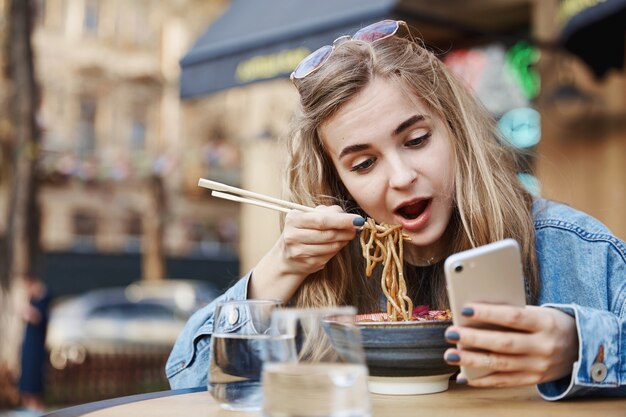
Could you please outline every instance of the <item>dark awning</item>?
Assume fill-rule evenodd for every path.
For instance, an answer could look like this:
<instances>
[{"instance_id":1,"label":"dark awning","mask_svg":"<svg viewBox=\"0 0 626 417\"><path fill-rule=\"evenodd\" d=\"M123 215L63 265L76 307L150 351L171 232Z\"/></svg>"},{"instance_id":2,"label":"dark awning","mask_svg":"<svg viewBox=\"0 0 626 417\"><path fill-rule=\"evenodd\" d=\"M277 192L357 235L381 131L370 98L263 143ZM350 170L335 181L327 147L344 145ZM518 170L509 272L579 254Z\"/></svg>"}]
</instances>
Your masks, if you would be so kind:
<instances>
[{"instance_id":1,"label":"dark awning","mask_svg":"<svg viewBox=\"0 0 626 417\"><path fill-rule=\"evenodd\" d=\"M480 2L469 2L465 0L447 0L443 3L430 0L232 0L228 9L208 27L181 61L181 96L186 99L258 81L287 77L302 58L317 48L330 43L339 36L352 33L366 25L385 18L399 18L405 20L416 29L427 44L441 51L449 50L454 42L461 40L465 42L497 36L526 27L529 19L531 1L493 2L487 8Z\"/></svg>"},{"instance_id":2,"label":"dark awning","mask_svg":"<svg viewBox=\"0 0 626 417\"><path fill-rule=\"evenodd\" d=\"M188 98L254 82L288 76L302 58L323 45L331 43L337 37L354 31L365 25L390 16L398 0L233 0L230 6L222 16L209 26L181 61L181 97Z\"/></svg>"},{"instance_id":3,"label":"dark awning","mask_svg":"<svg viewBox=\"0 0 626 417\"><path fill-rule=\"evenodd\" d=\"M567 50L582 59L590 68L596 77L601 78L612 68L619 69L624 68L626 29L626 0L609 0L589 2L583 2L572 0L561 2L559 13L565 22L557 42Z\"/></svg>"}]
</instances>

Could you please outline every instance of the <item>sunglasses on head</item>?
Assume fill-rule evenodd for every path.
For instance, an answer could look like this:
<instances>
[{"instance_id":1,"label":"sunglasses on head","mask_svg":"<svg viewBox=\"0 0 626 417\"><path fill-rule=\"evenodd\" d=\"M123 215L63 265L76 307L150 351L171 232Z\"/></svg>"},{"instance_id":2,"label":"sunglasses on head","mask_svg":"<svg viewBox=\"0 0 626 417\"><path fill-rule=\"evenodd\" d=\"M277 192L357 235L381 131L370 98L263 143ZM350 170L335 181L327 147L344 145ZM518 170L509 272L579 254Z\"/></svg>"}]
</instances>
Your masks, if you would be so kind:
<instances>
[{"instance_id":1,"label":"sunglasses on head","mask_svg":"<svg viewBox=\"0 0 626 417\"><path fill-rule=\"evenodd\" d=\"M325 45L310 54L302 60L291 74L290 78L293 83L298 87L297 81L301 80L322 67L327 61L336 47L350 40L371 43L388 38L397 34L401 27L405 29L407 34L412 38L406 22L387 19L374 23L363 28L356 32L353 36L345 35L334 40L332 45Z\"/></svg>"}]
</instances>

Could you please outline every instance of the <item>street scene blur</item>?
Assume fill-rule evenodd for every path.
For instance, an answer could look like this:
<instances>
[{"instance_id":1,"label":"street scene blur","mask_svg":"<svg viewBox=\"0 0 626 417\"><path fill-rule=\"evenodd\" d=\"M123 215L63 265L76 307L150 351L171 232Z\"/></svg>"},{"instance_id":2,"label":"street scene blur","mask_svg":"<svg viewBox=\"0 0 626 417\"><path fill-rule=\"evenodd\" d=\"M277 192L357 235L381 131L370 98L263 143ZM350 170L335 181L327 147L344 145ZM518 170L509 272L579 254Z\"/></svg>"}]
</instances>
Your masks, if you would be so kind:
<instances>
[{"instance_id":1,"label":"street scene blur","mask_svg":"<svg viewBox=\"0 0 626 417\"><path fill-rule=\"evenodd\" d=\"M288 76L304 56L335 39L383 18L403 19L474 93L495 118L505 139L524 151L519 163L519 177L532 193L569 204L603 221L620 239L626 239L626 71L624 64L626 29L626 1L516 0L439 1L405 0L0 0L0 411L21 410L38 415L46 410L109 398L168 389L163 367L175 340L191 314L214 299L256 264L280 234L280 216L274 211L214 198L196 184L205 178L280 198L282 161L279 140L286 140L299 97Z\"/></svg>"}]
</instances>

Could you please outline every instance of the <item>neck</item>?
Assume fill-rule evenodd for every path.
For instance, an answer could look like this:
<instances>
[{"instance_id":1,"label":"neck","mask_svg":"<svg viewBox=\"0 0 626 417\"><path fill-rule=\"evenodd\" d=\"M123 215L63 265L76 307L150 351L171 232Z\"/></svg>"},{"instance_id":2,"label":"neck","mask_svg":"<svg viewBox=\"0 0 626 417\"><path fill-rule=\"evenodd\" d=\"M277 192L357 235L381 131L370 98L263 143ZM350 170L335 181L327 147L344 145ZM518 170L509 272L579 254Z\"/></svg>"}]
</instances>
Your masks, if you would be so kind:
<instances>
[{"instance_id":1,"label":"neck","mask_svg":"<svg viewBox=\"0 0 626 417\"><path fill-rule=\"evenodd\" d=\"M405 250L404 259L405 262L413 266L421 267L433 265L441 260L440 256L436 253L430 251L426 252L422 251L417 251L409 250Z\"/></svg>"},{"instance_id":2,"label":"neck","mask_svg":"<svg viewBox=\"0 0 626 417\"><path fill-rule=\"evenodd\" d=\"M452 246L453 237L452 228L449 223L449 225L444 233L439 240L428 246L417 246L411 245L410 242L405 242L404 257L405 262L411 265L419 267L429 266L438 263L447 257L450 253Z\"/></svg>"}]
</instances>

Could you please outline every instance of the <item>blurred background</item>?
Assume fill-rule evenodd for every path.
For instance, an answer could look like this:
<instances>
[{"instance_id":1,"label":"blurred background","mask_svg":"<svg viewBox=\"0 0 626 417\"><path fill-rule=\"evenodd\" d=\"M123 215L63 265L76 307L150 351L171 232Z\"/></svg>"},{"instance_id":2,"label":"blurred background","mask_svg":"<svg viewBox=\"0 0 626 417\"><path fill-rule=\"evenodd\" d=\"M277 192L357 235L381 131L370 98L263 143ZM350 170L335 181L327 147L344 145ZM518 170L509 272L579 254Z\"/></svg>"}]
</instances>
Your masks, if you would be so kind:
<instances>
[{"instance_id":1,"label":"blurred background","mask_svg":"<svg viewBox=\"0 0 626 417\"><path fill-rule=\"evenodd\" d=\"M504 137L525 152L519 163L519 177L533 193L564 202L598 217L620 238L626 238L626 73L624 69L626 1L510 0L443 1L397 0L0 0L0 385L0 410L18 406L24 370L40 360L44 367L40 405L47 409L101 399L168 388L162 366L188 315L217 296L257 262L280 233L277 213L209 197L209 192L196 186L200 177L280 197L281 156L276 139L285 136L299 97L287 78L296 64L313 50L382 18L403 19L462 78L497 120Z\"/></svg>"}]
</instances>

